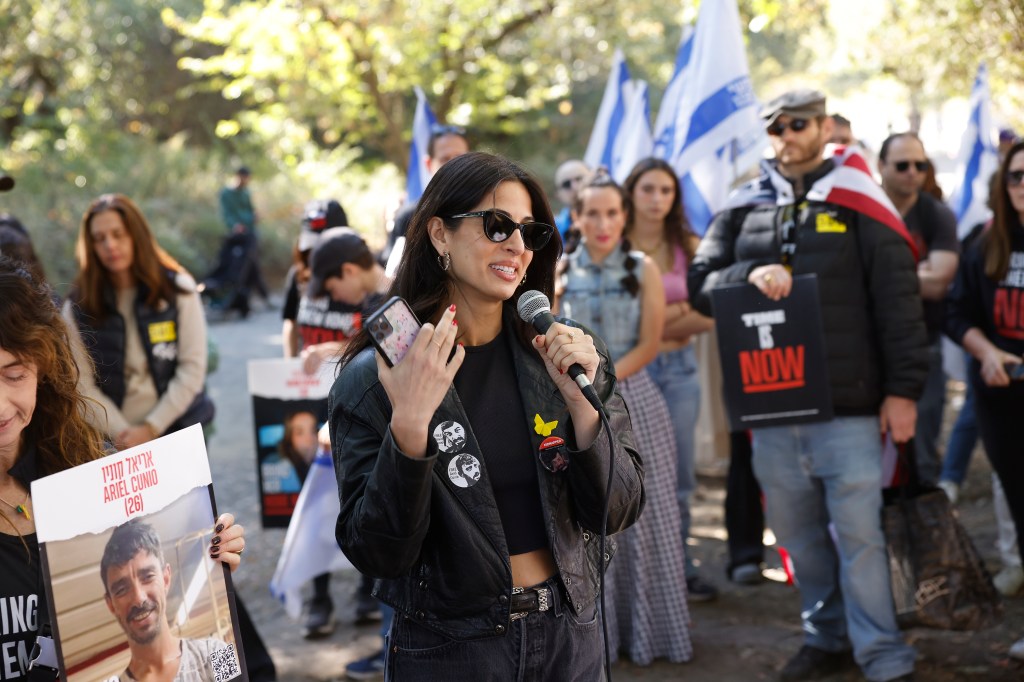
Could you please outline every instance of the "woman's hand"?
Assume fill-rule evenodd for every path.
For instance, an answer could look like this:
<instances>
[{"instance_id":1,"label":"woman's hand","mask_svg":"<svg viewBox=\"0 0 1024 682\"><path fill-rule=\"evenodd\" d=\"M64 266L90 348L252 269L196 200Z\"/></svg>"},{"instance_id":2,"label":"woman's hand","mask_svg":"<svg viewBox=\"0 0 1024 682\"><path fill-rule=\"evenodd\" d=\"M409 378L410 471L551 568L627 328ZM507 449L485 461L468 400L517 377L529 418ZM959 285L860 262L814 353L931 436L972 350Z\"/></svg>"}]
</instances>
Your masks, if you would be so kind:
<instances>
[{"instance_id":1,"label":"woman's hand","mask_svg":"<svg viewBox=\"0 0 1024 682\"><path fill-rule=\"evenodd\" d=\"M244 528L240 525L235 525L233 515L229 513L219 515L214 529L214 533L209 550L210 558L227 565L233 573L240 564L242 554L245 547Z\"/></svg>"},{"instance_id":2,"label":"woman's hand","mask_svg":"<svg viewBox=\"0 0 1024 682\"><path fill-rule=\"evenodd\" d=\"M590 405L578 386L568 373L568 368L576 362L583 368L588 379L593 383L600 363L600 358L591 336L586 334L582 330L555 322L544 335L535 336L532 343L541 355L550 376L558 388L570 408L573 404Z\"/></svg>"},{"instance_id":3,"label":"woman's hand","mask_svg":"<svg viewBox=\"0 0 1024 682\"><path fill-rule=\"evenodd\" d=\"M788 270L780 264L772 264L754 268L747 277L748 282L755 285L765 296L774 301L787 297L791 293L792 285L792 277Z\"/></svg>"},{"instance_id":4,"label":"woman's hand","mask_svg":"<svg viewBox=\"0 0 1024 682\"><path fill-rule=\"evenodd\" d=\"M453 304L442 315L436 326L429 323L423 325L405 357L390 369L378 353L376 357L379 378L393 407L391 429L394 440L402 452L412 457L422 457L426 455L429 422L440 405L465 357L465 350L459 345L449 363L457 332L456 309Z\"/></svg>"},{"instance_id":5,"label":"woman's hand","mask_svg":"<svg viewBox=\"0 0 1024 682\"><path fill-rule=\"evenodd\" d=\"M980 358L981 364L981 376L987 386L996 387L1004 387L1010 385L1011 381L1006 370L1006 365L1019 365L1024 361L1021 357L1006 352L993 346Z\"/></svg>"},{"instance_id":6,"label":"woman's hand","mask_svg":"<svg viewBox=\"0 0 1024 682\"><path fill-rule=\"evenodd\" d=\"M115 443L119 450L127 449L155 439L160 436L151 425L147 423L143 424L126 428L117 437Z\"/></svg>"}]
</instances>

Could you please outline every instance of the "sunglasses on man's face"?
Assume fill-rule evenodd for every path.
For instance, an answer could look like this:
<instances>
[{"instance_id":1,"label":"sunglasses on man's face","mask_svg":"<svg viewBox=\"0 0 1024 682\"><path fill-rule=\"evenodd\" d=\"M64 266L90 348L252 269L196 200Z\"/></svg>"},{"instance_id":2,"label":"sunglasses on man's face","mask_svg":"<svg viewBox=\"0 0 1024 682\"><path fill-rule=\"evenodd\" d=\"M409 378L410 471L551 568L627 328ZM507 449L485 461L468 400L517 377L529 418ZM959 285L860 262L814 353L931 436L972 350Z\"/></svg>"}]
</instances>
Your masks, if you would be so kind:
<instances>
[{"instance_id":1,"label":"sunglasses on man's face","mask_svg":"<svg viewBox=\"0 0 1024 682\"><path fill-rule=\"evenodd\" d=\"M564 180L559 183L559 188L567 191L571 189L573 185L577 184L583 180L583 176L578 176L576 177L568 178Z\"/></svg>"},{"instance_id":2,"label":"sunglasses on man's face","mask_svg":"<svg viewBox=\"0 0 1024 682\"><path fill-rule=\"evenodd\" d=\"M534 251L542 249L549 241L554 231L554 227L544 223L529 221L517 223L507 214L496 209L485 210L454 215L449 219L458 219L480 217L483 221L483 230L486 237L491 241L497 243L503 242L510 238L517 228L521 231L524 245L527 250Z\"/></svg>"},{"instance_id":3,"label":"sunglasses on man's face","mask_svg":"<svg viewBox=\"0 0 1024 682\"><path fill-rule=\"evenodd\" d=\"M1007 184L1010 186L1017 186L1021 185L1024 180L1024 170L1014 170L1007 172Z\"/></svg>"},{"instance_id":4,"label":"sunglasses on man's face","mask_svg":"<svg viewBox=\"0 0 1024 682\"><path fill-rule=\"evenodd\" d=\"M924 173L928 170L929 164L927 161L897 161L893 164L896 171L901 173L906 172L913 166L918 173Z\"/></svg>"},{"instance_id":5,"label":"sunglasses on man's face","mask_svg":"<svg viewBox=\"0 0 1024 682\"><path fill-rule=\"evenodd\" d=\"M809 124L809 119L795 118L786 123L776 121L766 128L769 135L777 137L781 137L788 128L794 132L798 133L806 129Z\"/></svg>"},{"instance_id":6,"label":"sunglasses on man's face","mask_svg":"<svg viewBox=\"0 0 1024 682\"><path fill-rule=\"evenodd\" d=\"M464 127L447 124L438 124L436 123L431 126L430 133L432 138L441 137L447 135L454 135L462 137L466 137L466 130Z\"/></svg>"}]
</instances>

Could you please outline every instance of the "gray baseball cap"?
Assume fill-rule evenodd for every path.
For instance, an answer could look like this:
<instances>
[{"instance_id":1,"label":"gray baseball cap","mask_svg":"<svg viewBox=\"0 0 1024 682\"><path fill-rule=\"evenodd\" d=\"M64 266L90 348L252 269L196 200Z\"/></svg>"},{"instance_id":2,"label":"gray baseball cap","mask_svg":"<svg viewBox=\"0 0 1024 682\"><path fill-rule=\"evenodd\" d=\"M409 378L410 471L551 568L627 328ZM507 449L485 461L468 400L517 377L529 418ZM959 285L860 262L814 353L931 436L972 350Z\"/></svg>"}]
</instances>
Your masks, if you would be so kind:
<instances>
[{"instance_id":1,"label":"gray baseball cap","mask_svg":"<svg viewBox=\"0 0 1024 682\"><path fill-rule=\"evenodd\" d=\"M826 96L822 92L812 89L797 89L782 94L764 105L760 111L761 118L765 120L765 125L771 125L780 115L787 115L795 118L808 119L826 116Z\"/></svg>"},{"instance_id":2,"label":"gray baseball cap","mask_svg":"<svg viewBox=\"0 0 1024 682\"><path fill-rule=\"evenodd\" d=\"M371 251L363 239L354 229L346 227L333 227L322 232L310 256L310 265L311 275L308 285L308 296L315 297L322 295L325 281L328 277L338 275L343 264L354 261Z\"/></svg>"}]
</instances>

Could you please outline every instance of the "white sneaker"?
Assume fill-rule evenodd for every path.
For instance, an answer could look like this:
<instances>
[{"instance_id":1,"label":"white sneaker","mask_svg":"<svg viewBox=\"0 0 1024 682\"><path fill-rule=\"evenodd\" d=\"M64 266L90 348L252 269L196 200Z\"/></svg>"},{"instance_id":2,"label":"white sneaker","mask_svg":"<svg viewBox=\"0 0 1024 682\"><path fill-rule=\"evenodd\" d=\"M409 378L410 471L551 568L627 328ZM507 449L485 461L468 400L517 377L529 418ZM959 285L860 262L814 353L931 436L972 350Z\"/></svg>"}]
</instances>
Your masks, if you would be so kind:
<instances>
[{"instance_id":1,"label":"white sneaker","mask_svg":"<svg viewBox=\"0 0 1024 682\"><path fill-rule=\"evenodd\" d=\"M1020 566L1005 566L1002 570L993 577L993 583L997 590L1005 597L1011 597L1016 595L1024 585L1024 569ZM1022 654L1024 654L1024 639L1020 642Z\"/></svg>"},{"instance_id":2,"label":"white sneaker","mask_svg":"<svg viewBox=\"0 0 1024 682\"><path fill-rule=\"evenodd\" d=\"M958 500L959 488L959 484L949 480L940 480L936 486L944 492L952 505L956 504Z\"/></svg>"},{"instance_id":3,"label":"white sneaker","mask_svg":"<svg viewBox=\"0 0 1024 682\"><path fill-rule=\"evenodd\" d=\"M1019 640L1011 646L1008 653L1010 657L1020 660L1024 660L1024 639Z\"/></svg>"}]
</instances>

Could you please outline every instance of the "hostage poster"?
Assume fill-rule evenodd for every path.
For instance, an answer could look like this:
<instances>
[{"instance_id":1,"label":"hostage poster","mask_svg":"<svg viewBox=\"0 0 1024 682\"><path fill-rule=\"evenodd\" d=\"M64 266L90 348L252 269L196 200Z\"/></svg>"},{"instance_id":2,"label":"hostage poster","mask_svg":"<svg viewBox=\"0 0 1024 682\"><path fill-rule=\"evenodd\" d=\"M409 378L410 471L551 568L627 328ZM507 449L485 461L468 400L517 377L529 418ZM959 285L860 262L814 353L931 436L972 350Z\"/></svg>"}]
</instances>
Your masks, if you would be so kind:
<instances>
[{"instance_id":1,"label":"hostage poster","mask_svg":"<svg viewBox=\"0 0 1024 682\"><path fill-rule=\"evenodd\" d=\"M724 397L732 431L775 425L828 420L833 416L817 280L815 275L794 276L791 295L776 302L763 295L754 285L745 283L715 288L711 294L722 368Z\"/></svg>"},{"instance_id":2,"label":"hostage poster","mask_svg":"<svg viewBox=\"0 0 1024 682\"><path fill-rule=\"evenodd\" d=\"M255 360L248 362L248 383L252 399L257 472L262 523L264 528L288 526L305 479L317 453L317 433L326 421L327 396L333 382L335 363L322 363L317 374L308 374L303 370L301 358Z\"/></svg>"},{"instance_id":3,"label":"hostage poster","mask_svg":"<svg viewBox=\"0 0 1024 682\"><path fill-rule=\"evenodd\" d=\"M216 515L209 465L201 427L197 425L144 444L35 481L31 491L53 637L63 682L127 682L146 669L146 662L175 653L176 678L216 682L247 679L229 570L209 557Z\"/></svg>"}]
</instances>

